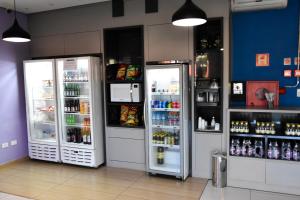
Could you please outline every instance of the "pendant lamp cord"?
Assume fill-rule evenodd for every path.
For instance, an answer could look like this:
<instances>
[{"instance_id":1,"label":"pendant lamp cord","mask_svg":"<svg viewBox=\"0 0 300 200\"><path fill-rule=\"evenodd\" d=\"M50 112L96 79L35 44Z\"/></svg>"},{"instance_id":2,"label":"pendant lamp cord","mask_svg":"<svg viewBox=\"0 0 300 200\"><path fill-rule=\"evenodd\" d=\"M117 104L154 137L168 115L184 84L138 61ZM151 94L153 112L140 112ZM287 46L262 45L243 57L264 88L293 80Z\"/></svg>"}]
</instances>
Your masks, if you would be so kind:
<instances>
[{"instance_id":1,"label":"pendant lamp cord","mask_svg":"<svg viewBox=\"0 0 300 200\"><path fill-rule=\"evenodd\" d=\"M299 70L300 68L300 61L299 63L300 59L300 12L299 14L299 22L298 26L299 24L298 35L298 43L297 58L297 70ZM297 81L295 85L287 85L283 87L290 88L297 88L300 83L299 77L297 77Z\"/></svg>"},{"instance_id":2,"label":"pendant lamp cord","mask_svg":"<svg viewBox=\"0 0 300 200\"><path fill-rule=\"evenodd\" d=\"M15 0L14 1L14 8L15 20L16 18L16 5Z\"/></svg>"}]
</instances>

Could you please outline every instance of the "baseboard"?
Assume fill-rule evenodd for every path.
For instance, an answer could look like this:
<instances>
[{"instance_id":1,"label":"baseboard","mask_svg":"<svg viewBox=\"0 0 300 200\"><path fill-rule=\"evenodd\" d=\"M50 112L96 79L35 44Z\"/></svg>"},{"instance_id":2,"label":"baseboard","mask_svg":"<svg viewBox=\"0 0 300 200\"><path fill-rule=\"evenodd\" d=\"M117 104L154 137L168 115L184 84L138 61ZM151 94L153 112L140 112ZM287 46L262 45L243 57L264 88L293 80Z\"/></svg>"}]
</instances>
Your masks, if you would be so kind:
<instances>
[{"instance_id":1,"label":"baseboard","mask_svg":"<svg viewBox=\"0 0 300 200\"><path fill-rule=\"evenodd\" d=\"M27 161L25 160L30 160L30 159L27 155L26 157L15 160L9 161L6 163L0 164L0 169L3 168L4 168L17 163Z\"/></svg>"}]
</instances>

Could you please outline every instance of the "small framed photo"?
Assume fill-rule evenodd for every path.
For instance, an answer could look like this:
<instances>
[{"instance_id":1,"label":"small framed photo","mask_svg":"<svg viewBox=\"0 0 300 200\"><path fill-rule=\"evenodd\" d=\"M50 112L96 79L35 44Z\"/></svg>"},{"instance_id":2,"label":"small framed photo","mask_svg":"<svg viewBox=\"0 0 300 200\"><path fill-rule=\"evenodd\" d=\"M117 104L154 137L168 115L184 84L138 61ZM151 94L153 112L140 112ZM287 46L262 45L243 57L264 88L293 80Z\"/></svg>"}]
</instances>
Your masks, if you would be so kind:
<instances>
[{"instance_id":1,"label":"small framed photo","mask_svg":"<svg viewBox=\"0 0 300 200\"><path fill-rule=\"evenodd\" d=\"M231 84L231 100L234 101L240 101L245 100L246 94L246 83L243 81L232 81Z\"/></svg>"},{"instance_id":2,"label":"small framed photo","mask_svg":"<svg viewBox=\"0 0 300 200\"><path fill-rule=\"evenodd\" d=\"M300 70L295 70L294 73L295 78L296 77L300 77Z\"/></svg>"},{"instance_id":3,"label":"small framed photo","mask_svg":"<svg viewBox=\"0 0 300 200\"><path fill-rule=\"evenodd\" d=\"M284 70L284 77L288 78L292 77L292 70Z\"/></svg>"}]
</instances>

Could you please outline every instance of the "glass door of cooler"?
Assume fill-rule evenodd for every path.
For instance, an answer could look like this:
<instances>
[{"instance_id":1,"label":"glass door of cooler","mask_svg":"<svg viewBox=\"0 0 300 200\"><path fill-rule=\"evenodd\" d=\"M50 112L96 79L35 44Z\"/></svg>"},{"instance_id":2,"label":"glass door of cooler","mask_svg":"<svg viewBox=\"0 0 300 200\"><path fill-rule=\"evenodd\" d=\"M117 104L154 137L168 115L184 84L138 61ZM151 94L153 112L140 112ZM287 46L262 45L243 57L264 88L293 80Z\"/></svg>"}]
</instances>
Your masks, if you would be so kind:
<instances>
[{"instance_id":1,"label":"glass door of cooler","mask_svg":"<svg viewBox=\"0 0 300 200\"><path fill-rule=\"evenodd\" d=\"M56 98L55 77L54 62L51 60L46 60L42 61L25 61L24 63L25 85L27 109L27 113L29 134L29 141L37 143L58 143L58 138L57 115Z\"/></svg>"},{"instance_id":2,"label":"glass door of cooler","mask_svg":"<svg viewBox=\"0 0 300 200\"><path fill-rule=\"evenodd\" d=\"M148 119L145 119L148 132L147 136L149 141L148 148L148 165L150 171L159 171L164 172L167 174L177 174L181 173L181 134L182 113L181 102L182 102L181 95L181 71L179 66L171 67L165 66L161 67L152 66L154 67L146 67L146 71L147 115L146 115Z\"/></svg>"},{"instance_id":3,"label":"glass door of cooler","mask_svg":"<svg viewBox=\"0 0 300 200\"><path fill-rule=\"evenodd\" d=\"M91 85L90 66L88 58L71 58L69 59L57 60L58 77L59 89L59 99L61 110L60 116L61 120L62 137L62 142L64 145L75 146L84 146L89 147L93 144L92 131L92 125L91 98Z\"/></svg>"}]
</instances>

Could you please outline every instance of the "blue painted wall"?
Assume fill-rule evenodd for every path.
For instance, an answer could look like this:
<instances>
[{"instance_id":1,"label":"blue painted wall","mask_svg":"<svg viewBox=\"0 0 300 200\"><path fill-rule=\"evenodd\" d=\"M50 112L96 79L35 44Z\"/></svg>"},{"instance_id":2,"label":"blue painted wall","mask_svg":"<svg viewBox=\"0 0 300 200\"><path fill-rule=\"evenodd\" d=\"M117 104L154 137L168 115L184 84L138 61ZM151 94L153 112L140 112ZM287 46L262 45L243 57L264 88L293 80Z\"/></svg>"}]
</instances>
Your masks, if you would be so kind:
<instances>
[{"instance_id":1,"label":"blue painted wall","mask_svg":"<svg viewBox=\"0 0 300 200\"><path fill-rule=\"evenodd\" d=\"M293 62L293 66L285 67L282 60L286 57L291 57L293 58L297 56L298 40L298 35L300 4L300 0L289 0L288 6L286 9L233 13L232 20L232 40L233 44L232 48L233 52L232 57L232 80L279 80L281 87L288 84L296 84L296 78L283 78L283 72L284 68L297 69ZM300 98L296 98L296 89L287 89L287 93L280 96L280 106L300 106ZM262 68L255 66L256 53L270 53L270 66Z\"/></svg>"}]
</instances>

